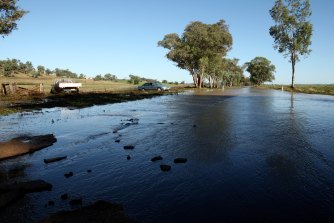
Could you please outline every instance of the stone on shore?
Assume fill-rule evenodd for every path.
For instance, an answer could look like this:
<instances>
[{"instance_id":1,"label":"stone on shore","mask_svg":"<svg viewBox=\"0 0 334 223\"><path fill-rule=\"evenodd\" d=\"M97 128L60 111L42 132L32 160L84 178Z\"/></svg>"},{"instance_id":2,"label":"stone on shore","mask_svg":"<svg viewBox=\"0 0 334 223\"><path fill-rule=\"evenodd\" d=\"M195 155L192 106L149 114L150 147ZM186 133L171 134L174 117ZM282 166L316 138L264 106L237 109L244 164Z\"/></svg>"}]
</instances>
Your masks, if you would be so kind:
<instances>
[{"instance_id":1,"label":"stone on shore","mask_svg":"<svg viewBox=\"0 0 334 223\"><path fill-rule=\"evenodd\" d=\"M0 160L6 159L26 154L32 153L34 152L50 146L54 144L57 140L53 134L47 134L49 135L29 136L25 136L14 138L6 142L0 142Z\"/></svg>"}]
</instances>

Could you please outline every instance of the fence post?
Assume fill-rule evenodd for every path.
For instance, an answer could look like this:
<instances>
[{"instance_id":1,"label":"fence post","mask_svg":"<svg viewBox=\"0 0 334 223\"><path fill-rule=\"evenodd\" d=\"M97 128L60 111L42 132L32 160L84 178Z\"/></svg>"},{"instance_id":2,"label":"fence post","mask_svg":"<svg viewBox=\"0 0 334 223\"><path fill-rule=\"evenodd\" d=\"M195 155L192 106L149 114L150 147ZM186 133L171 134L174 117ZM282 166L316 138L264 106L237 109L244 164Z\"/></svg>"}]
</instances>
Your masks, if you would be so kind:
<instances>
[{"instance_id":1,"label":"fence post","mask_svg":"<svg viewBox=\"0 0 334 223\"><path fill-rule=\"evenodd\" d=\"M1 90L3 95L6 95L7 93L6 88L6 84L2 83L1 86Z\"/></svg>"},{"instance_id":2,"label":"fence post","mask_svg":"<svg viewBox=\"0 0 334 223\"><path fill-rule=\"evenodd\" d=\"M42 93L44 92L44 87L43 83L40 83L40 88L39 92Z\"/></svg>"},{"instance_id":3,"label":"fence post","mask_svg":"<svg viewBox=\"0 0 334 223\"><path fill-rule=\"evenodd\" d=\"M10 82L9 85L10 93L13 94L15 93L16 89L16 84L12 82Z\"/></svg>"}]
</instances>

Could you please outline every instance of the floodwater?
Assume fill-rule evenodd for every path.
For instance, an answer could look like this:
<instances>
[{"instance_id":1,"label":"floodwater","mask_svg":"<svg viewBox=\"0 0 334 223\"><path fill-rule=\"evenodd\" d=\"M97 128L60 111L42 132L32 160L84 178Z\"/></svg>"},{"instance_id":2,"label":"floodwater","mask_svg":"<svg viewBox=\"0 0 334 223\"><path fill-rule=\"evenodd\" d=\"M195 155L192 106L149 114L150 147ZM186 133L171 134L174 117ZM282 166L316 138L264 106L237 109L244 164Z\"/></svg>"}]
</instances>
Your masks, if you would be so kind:
<instances>
[{"instance_id":1,"label":"floodwater","mask_svg":"<svg viewBox=\"0 0 334 223\"><path fill-rule=\"evenodd\" d=\"M24 166L23 173L19 177L11 180L25 180L42 179L53 184L53 191L29 194L24 199L0 212L0 222L36 222L53 212L72 209L67 202L60 199L61 194L68 193L71 198L82 197L84 206L100 199L123 204L126 214L140 222L231 222L242 221L277 222L334 221L334 96L295 94L279 91L245 88L235 90L190 92L124 103L99 106L76 110L61 108L46 109L38 112L28 112L0 118L0 140L5 141L24 134L37 135L54 133L58 141L52 146L29 155L1 162L0 168L8 170L17 166ZM50 164L44 164L42 159L65 155L69 157L65 160ZM170 172L161 172L160 164L168 164L172 166ZM173 159L183 157L189 160L183 164L174 164ZM151 162L151 158L161 154L164 160ZM123 145L131 144L136 147L132 150L124 150ZM75 174L72 178L65 178L64 174L71 171ZM49 200L53 200L56 205L45 207ZM132 159L127 160L128 154Z\"/></svg>"}]
</instances>

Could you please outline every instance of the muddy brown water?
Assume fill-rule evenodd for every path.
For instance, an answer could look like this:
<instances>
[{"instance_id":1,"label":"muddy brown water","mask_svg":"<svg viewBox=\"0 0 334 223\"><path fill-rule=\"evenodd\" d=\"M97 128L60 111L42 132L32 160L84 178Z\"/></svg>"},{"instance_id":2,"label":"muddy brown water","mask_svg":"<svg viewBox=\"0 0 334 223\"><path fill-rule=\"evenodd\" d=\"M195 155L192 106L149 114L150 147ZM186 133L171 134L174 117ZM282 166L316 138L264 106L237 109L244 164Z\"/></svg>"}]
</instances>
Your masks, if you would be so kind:
<instances>
[{"instance_id":1,"label":"muddy brown water","mask_svg":"<svg viewBox=\"0 0 334 223\"><path fill-rule=\"evenodd\" d=\"M140 222L220 222L253 221L276 222L334 220L334 96L325 96L287 93L278 91L245 88L225 91L190 91L183 94L164 96L151 99L72 110L64 108L55 108L0 117L0 139L4 141L22 135L33 135L54 134L58 141L52 146L32 154L1 162L0 169L8 170L16 166L24 166L24 174L9 180L25 180L42 179L53 184L52 191L26 195L24 199L0 211L0 222L35 222L54 212L72 209L67 200L61 200L61 194L68 193L70 198L82 198L84 206L100 199L123 204L126 214ZM43 159L58 156L68 156L65 160L49 164L44 164ZM171 165L171 170L165 173L159 169L162 164ZM172 161L179 157L188 159L186 163L176 164ZM159 155L164 159L154 162L150 159ZM124 145L133 145L135 149L123 150ZM73 176L65 179L64 174L73 171ZM53 200L55 205L45 207L49 200Z\"/></svg>"}]
</instances>

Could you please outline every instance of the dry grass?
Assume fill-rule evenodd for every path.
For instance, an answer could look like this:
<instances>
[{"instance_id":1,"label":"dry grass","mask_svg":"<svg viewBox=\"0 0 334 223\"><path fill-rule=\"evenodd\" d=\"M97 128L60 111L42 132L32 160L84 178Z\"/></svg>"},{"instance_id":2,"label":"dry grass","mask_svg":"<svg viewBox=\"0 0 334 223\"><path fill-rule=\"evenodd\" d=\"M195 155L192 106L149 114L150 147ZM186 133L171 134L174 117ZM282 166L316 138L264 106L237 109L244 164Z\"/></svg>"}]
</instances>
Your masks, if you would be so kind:
<instances>
[{"instance_id":1,"label":"dry grass","mask_svg":"<svg viewBox=\"0 0 334 223\"><path fill-rule=\"evenodd\" d=\"M7 82L12 82L16 83L18 87L22 87L27 89L31 89L36 88L39 84L43 83L45 93L49 93L51 89L51 85L53 84L56 79L62 79L54 76L42 76L35 78L29 76L25 74L16 74L15 77L5 77L1 76L0 82L4 83ZM79 90L83 92L102 91L115 91L122 90L133 89L137 86L127 83L126 81L117 81L119 82L111 81L95 81L91 79L71 79L75 82L82 83L82 88Z\"/></svg>"},{"instance_id":2,"label":"dry grass","mask_svg":"<svg viewBox=\"0 0 334 223\"><path fill-rule=\"evenodd\" d=\"M114 81L96 81L89 79L72 79L73 81L82 83L82 87L80 89L80 94L65 94L63 93L55 95L50 94L51 86L57 78L53 76L44 76L37 78L33 78L23 74L18 74L14 77L1 77L0 82L4 83L9 82L14 82L19 87L29 89L29 91L20 89L19 88L18 93L12 95L10 94L4 96L0 94L0 115L5 115L28 109L37 109L55 107L68 107L68 106L81 108L99 104L115 103L120 102L143 99L166 94L174 94L183 88L174 89L167 92L147 91L144 92L136 90L137 85L129 84L126 80ZM42 82L44 86L44 93L39 93L39 87L36 88ZM34 87L37 91L32 91ZM181 85L177 87L182 87Z\"/></svg>"}]
</instances>

